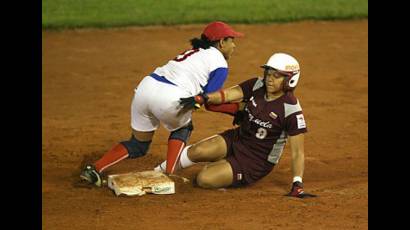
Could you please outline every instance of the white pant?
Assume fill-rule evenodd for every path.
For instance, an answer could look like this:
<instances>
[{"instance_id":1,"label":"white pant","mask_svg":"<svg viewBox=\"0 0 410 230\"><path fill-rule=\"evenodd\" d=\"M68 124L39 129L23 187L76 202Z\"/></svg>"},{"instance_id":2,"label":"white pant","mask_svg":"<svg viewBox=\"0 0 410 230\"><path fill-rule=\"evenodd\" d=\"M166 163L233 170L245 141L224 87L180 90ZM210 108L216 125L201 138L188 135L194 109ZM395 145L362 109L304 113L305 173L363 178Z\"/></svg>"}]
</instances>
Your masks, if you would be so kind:
<instances>
[{"instance_id":1,"label":"white pant","mask_svg":"<svg viewBox=\"0 0 410 230\"><path fill-rule=\"evenodd\" d=\"M166 129L170 131L176 130L188 124L191 120L192 110L186 112L181 114L177 114L180 110L179 99L185 97L191 97L189 93L184 91L177 86L158 81L150 76L146 76L140 83L135 90L134 98L133 98L131 106L131 127L137 131L151 131L156 130L161 122Z\"/></svg>"}]
</instances>

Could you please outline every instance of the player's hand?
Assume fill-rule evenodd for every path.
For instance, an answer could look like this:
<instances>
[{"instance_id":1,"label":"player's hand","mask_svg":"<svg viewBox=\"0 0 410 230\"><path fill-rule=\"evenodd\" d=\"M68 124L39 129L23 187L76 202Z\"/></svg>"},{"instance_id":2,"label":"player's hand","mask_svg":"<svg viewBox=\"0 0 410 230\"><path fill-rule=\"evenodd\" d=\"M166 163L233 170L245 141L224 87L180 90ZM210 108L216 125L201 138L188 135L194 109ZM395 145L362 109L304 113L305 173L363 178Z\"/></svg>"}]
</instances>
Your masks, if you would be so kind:
<instances>
[{"instance_id":1,"label":"player's hand","mask_svg":"<svg viewBox=\"0 0 410 230\"><path fill-rule=\"evenodd\" d=\"M317 197L317 196L313 194L305 193L303 187L303 183L295 181L292 185L291 191L287 194L286 195L286 196L290 196L300 198Z\"/></svg>"},{"instance_id":2,"label":"player's hand","mask_svg":"<svg viewBox=\"0 0 410 230\"><path fill-rule=\"evenodd\" d=\"M205 104L208 100L208 96L205 94L198 94L198 95L191 97L184 98L180 98L180 100L179 102L183 109L194 109L198 108L198 106Z\"/></svg>"}]
</instances>

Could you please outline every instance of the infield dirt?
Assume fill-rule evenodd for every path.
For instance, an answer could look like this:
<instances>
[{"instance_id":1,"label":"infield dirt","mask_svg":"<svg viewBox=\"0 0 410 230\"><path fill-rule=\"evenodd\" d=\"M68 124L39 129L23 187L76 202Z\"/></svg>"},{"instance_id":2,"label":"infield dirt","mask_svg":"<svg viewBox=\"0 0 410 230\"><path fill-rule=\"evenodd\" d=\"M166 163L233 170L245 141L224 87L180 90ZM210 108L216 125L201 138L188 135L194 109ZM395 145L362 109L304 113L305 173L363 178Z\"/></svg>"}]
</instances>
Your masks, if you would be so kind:
<instances>
[{"instance_id":1,"label":"infield dirt","mask_svg":"<svg viewBox=\"0 0 410 230\"><path fill-rule=\"evenodd\" d=\"M246 229L368 229L368 20L359 21L307 22L261 25L232 25L235 29L247 35L236 40L237 47L230 63L230 72L225 88L262 74L260 67L275 52L288 52L299 60L301 67L301 78L295 94L299 99L303 109L309 132L305 135L305 171L304 180L306 191L319 195L318 198L301 200L282 196L290 190L291 178L289 145L286 147L282 159L270 174L252 186L236 189L204 190L176 180L176 195L147 195L140 197L117 197L107 188L85 188L77 184L82 163L98 159L117 142L130 138L130 104L134 89L143 77L185 49L190 48L188 40L199 35L204 25L138 27L100 30L92 29L61 31L43 31L42 64L43 71L42 82L42 140L42 229L99 229L121 230L130 229L222 229L227 230ZM124 161L107 170L106 174L149 170L165 159L168 133L162 126L156 133L148 154L142 158ZM232 119L226 115L200 110L193 114L194 129L190 144L230 128ZM180 172L182 176L192 179L203 165L198 165Z\"/></svg>"}]
</instances>

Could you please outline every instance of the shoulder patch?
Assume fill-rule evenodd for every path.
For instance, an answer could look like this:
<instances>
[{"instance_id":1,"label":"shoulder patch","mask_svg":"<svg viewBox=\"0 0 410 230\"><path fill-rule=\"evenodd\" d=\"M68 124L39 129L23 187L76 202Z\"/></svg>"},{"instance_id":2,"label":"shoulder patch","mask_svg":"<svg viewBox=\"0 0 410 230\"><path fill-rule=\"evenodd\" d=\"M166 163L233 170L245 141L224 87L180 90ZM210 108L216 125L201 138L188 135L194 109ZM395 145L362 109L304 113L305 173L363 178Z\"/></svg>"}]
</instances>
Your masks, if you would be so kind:
<instances>
[{"instance_id":1,"label":"shoulder patch","mask_svg":"<svg viewBox=\"0 0 410 230\"><path fill-rule=\"evenodd\" d=\"M300 114L296 115L298 129L306 128L306 125L303 114Z\"/></svg>"},{"instance_id":2,"label":"shoulder patch","mask_svg":"<svg viewBox=\"0 0 410 230\"><path fill-rule=\"evenodd\" d=\"M263 87L264 86L263 77L262 79L258 77L258 79L255 83L253 87L252 91L255 91Z\"/></svg>"},{"instance_id":3,"label":"shoulder patch","mask_svg":"<svg viewBox=\"0 0 410 230\"><path fill-rule=\"evenodd\" d=\"M292 114L297 112L302 111L302 109L298 100L297 99L297 103L294 105L286 103L284 103L284 108L285 118Z\"/></svg>"}]
</instances>

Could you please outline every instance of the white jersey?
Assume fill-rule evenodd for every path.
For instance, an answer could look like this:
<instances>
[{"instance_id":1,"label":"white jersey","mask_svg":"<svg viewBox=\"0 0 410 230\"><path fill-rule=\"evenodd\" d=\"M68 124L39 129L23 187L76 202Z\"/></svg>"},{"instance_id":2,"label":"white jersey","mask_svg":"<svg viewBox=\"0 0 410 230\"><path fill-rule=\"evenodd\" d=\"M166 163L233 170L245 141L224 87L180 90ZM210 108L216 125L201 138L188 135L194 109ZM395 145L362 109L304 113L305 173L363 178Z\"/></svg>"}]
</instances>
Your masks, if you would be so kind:
<instances>
[{"instance_id":1,"label":"white jersey","mask_svg":"<svg viewBox=\"0 0 410 230\"><path fill-rule=\"evenodd\" d=\"M221 88L228 74L228 65L222 53L217 49L213 47L206 49L201 49L203 48L189 50L178 56L164 65L155 69L154 73L168 80L193 96L203 92L207 93L218 90Z\"/></svg>"}]
</instances>

